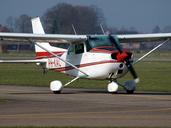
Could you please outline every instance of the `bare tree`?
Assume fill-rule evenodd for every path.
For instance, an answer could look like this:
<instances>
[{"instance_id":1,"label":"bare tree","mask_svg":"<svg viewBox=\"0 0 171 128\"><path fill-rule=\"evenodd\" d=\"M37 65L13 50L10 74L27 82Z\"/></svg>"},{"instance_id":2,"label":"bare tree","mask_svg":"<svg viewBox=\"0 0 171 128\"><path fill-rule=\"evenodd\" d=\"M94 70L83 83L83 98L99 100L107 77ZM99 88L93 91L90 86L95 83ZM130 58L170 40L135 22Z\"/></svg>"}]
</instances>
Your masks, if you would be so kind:
<instances>
[{"instance_id":1,"label":"bare tree","mask_svg":"<svg viewBox=\"0 0 171 128\"><path fill-rule=\"evenodd\" d=\"M162 32L169 33L171 32L171 26L169 25L167 26L165 26L162 31ZM171 41L162 47L166 48L165 49L171 50Z\"/></svg>"},{"instance_id":2,"label":"bare tree","mask_svg":"<svg viewBox=\"0 0 171 128\"><path fill-rule=\"evenodd\" d=\"M160 27L157 25L156 25L152 31L152 33L160 33L161 31Z\"/></svg>"},{"instance_id":3,"label":"bare tree","mask_svg":"<svg viewBox=\"0 0 171 128\"><path fill-rule=\"evenodd\" d=\"M27 15L24 14L22 15L16 19L15 24L15 28L16 32L27 33L32 33L31 21L31 17Z\"/></svg>"},{"instance_id":4,"label":"bare tree","mask_svg":"<svg viewBox=\"0 0 171 128\"><path fill-rule=\"evenodd\" d=\"M6 26L9 28L10 32L15 32L15 20L17 20L13 17L11 16L7 18L6 21Z\"/></svg>"},{"instance_id":5,"label":"bare tree","mask_svg":"<svg viewBox=\"0 0 171 128\"><path fill-rule=\"evenodd\" d=\"M9 32L10 31L6 26L2 26L0 23L0 32Z\"/></svg>"},{"instance_id":6,"label":"bare tree","mask_svg":"<svg viewBox=\"0 0 171 128\"><path fill-rule=\"evenodd\" d=\"M163 29L163 32L167 33L171 32L171 26L169 24L167 27L166 25Z\"/></svg>"},{"instance_id":7,"label":"bare tree","mask_svg":"<svg viewBox=\"0 0 171 128\"><path fill-rule=\"evenodd\" d=\"M31 17L25 14L22 15L17 18L16 17L15 24L15 32L26 33L32 33L32 32ZM20 52L20 47L23 45L18 42L17 47L17 52ZM32 47L32 45L29 46Z\"/></svg>"},{"instance_id":8,"label":"bare tree","mask_svg":"<svg viewBox=\"0 0 171 128\"><path fill-rule=\"evenodd\" d=\"M47 10L48 11L44 14L43 19L46 27L46 31L49 33L59 33L72 34L73 32L72 28L72 24L74 25L78 34L96 34L101 32L100 29L100 24L105 24L105 21L103 17L103 15L99 10L101 9L99 9L94 6L74 6L69 4L63 3L61 3Z\"/></svg>"},{"instance_id":9,"label":"bare tree","mask_svg":"<svg viewBox=\"0 0 171 128\"><path fill-rule=\"evenodd\" d=\"M1 43L0 44L0 52L4 52L3 53L7 52L6 46L3 42ZM0 24L0 32L9 32L10 31L7 27L3 26Z\"/></svg>"}]
</instances>

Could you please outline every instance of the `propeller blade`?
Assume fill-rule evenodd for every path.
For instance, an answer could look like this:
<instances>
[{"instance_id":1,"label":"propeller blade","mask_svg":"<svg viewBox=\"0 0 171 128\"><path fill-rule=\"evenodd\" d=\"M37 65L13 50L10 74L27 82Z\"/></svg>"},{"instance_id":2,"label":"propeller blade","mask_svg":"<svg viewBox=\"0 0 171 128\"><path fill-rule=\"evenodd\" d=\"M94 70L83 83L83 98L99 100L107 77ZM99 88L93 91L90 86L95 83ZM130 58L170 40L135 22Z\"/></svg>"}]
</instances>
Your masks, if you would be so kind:
<instances>
[{"instance_id":1,"label":"propeller blade","mask_svg":"<svg viewBox=\"0 0 171 128\"><path fill-rule=\"evenodd\" d=\"M127 67L134 79L135 83L138 83L139 82L139 78L132 64L128 58L126 58L125 61L126 61L126 65Z\"/></svg>"},{"instance_id":2,"label":"propeller blade","mask_svg":"<svg viewBox=\"0 0 171 128\"><path fill-rule=\"evenodd\" d=\"M128 69L133 77L135 81L135 83L138 83L139 81L138 75L137 74L129 58L125 58L125 60L124 60L126 63L126 65ZM121 55L123 53L123 49L119 42L119 40L111 35L109 35L109 40L114 44L116 48L119 52Z\"/></svg>"},{"instance_id":3,"label":"propeller blade","mask_svg":"<svg viewBox=\"0 0 171 128\"><path fill-rule=\"evenodd\" d=\"M111 35L109 35L109 39L115 46L117 50L121 53L123 52L122 46L120 44L117 38L115 38Z\"/></svg>"},{"instance_id":4,"label":"propeller blade","mask_svg":"<svg viewBox=\"0 0 171 128\"><path fill-rule=\"evenodd\" d=\"M137 74L133 66L129 60L127 58L126 60L126 65L128 69L133 77L136 83L140 82L139 81L138 75Z\"/></svg>"}]
</instances>

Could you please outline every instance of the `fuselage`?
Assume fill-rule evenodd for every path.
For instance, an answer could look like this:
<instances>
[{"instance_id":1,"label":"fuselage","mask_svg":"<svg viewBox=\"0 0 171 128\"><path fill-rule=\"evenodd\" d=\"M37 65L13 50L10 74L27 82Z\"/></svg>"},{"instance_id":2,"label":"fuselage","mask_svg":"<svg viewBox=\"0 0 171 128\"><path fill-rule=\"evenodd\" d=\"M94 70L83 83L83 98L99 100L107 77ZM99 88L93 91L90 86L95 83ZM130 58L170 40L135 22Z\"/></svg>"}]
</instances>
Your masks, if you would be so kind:
<instances>
[{"instance_id":1,"label":"fuselage","mask_svg":"<svg viewBox=\"0 0 171 128\"><path fill-rule=\"evenodd\" d=\"M83 78L100 79L116 79L123 76L128 72L127 67L124 62L118 61L117 57L113 57L119 52L114 49L114 46L102 38L100 41L95 39L95 41L93 40L85 42L79 43L74 44L74 43L71 44L68 50L61 55L61 58L71 63L87 74L89 76L86 76L82 73L77 70L73 67L68 65L64 62L55 57L49 58L48 57L48 62L46 65L47 68L50 69L60 72L65 73L71 76ZM101 42L98 44L96 43Z\"/></svg>"}]
</instances>

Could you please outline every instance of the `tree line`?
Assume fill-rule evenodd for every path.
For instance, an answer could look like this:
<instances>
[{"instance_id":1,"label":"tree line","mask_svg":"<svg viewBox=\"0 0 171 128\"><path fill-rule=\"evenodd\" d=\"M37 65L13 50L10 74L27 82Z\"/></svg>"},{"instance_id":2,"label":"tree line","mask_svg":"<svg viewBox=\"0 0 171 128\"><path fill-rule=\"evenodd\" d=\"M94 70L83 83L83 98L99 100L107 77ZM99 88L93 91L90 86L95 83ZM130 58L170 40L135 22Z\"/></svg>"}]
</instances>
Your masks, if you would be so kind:
<instances>
[{"instance_id":1,"label":"tree line","mask_svg":"<svg viewBox=\"0 0 171 128\"><path fill-rule=\"evenodd\" d=\"M101 9L95 6L89 6L73 5L65 3L60 3L48 9L41 17L41 21L42 21L45 28L46 33L57 34L73 34L73 30L72 26L74 26L78 34L101 34L102 32L100 26L101 25L104 27L105 31L109 31L110 33L119 34L125 34L123 33L133 34L140 33L135 29L137 28L132 27L128 29L128 28L121 27L123 28L111 27L107 26L106 21L104 17L104 15ZM26 14L23 14L18 17L13 17L11 16L6 19L6 23L3 27L0 23L0 31L16 32L27 33L32 33L32 29L30 21L32 17ZM156 25L152 31L153 33L166 32L171 32L171 26L167 26L162 29L157 25Z\"/></svg>"},{"instance_id":2,"label":"tree line","mask_svg":"<svg viewBox=\"0 0 171 128\"><path fill-rule=\"evenodd\" d=\"M46 33L57 34L73 34L73 26L75 27L77 34L102 34L102 29L101 31L100 25L104 26L105 31L109 31L112 33L120 33L118 34L125 33L138 33L136 29L134 28L127 29L123 28L118 29L107 26L106 21L104 17L104 15L101 9L95 6L89 6L73 5L65 3L60 3L50 8L41 16L41 20L45 29ZM28 15L24 14L23 14L18 17L13 17L11 16L6 19L6 25L3 27L9 28L7 29L11 32L32 33L31 23L30 21L32 17Z\"/></svg>"},{"instance_id":3,"label":"tree line","mask_svg":"<svg viewBox=\"0 0 171 128\"><path fill-rule=\"evenodd\" d=\"M95 6L89 6L73 5L65 3L60 3L50 8L41 16L41 20L45 29L46 34L47 33L56 34L74 34L73 25L75 29L77 34L103 34L101 29L100 26L101 25L103 26L105 31L107 32L107 31L113 34L135 34L139 33L136 29L136 28L131 27L133 28L126 29L128 28L123 28L111 27L107 26L105 18L103 13L102 10ZM28 15L24 14L17 17L13 17L11 16L6 19L6 25L4 26L0 25L0 31L3 32L11 32L28 33L32 33L32 28L31 23L30 21L32 17ZM158 26L156 25L152 31L153 33L166 32L171 32L171 26L166 26L166 27L162 29Z\"/></svg>"}]
</instances>

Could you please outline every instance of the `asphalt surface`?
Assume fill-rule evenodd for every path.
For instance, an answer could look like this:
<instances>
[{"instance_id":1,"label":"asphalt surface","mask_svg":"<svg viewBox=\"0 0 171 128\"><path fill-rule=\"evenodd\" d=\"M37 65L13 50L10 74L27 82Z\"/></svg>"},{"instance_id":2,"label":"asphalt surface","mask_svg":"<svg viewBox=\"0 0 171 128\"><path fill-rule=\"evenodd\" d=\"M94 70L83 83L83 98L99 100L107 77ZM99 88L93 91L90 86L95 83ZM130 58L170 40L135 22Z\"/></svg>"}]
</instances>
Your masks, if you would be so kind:
<instances>
[{"instance_id":1,"label":"asphalt surface","mask_svg":"<svg viewBox=\"0 0 171 128\"><path fill-rule=\"evenodd\" d=\"M150 126L167 127L171 127L171 93L138 92L133 95L128 95L123 93L115 94L109 94L104 90L98 90L76 89L64 89L62 94L52 94L47 87L32 87L10 86L0 85L0 126L24 126L28 125L35 126Z\"/></svg>"}]
</instances>

